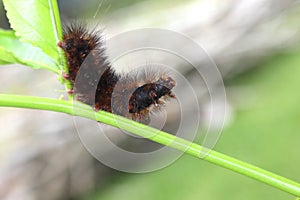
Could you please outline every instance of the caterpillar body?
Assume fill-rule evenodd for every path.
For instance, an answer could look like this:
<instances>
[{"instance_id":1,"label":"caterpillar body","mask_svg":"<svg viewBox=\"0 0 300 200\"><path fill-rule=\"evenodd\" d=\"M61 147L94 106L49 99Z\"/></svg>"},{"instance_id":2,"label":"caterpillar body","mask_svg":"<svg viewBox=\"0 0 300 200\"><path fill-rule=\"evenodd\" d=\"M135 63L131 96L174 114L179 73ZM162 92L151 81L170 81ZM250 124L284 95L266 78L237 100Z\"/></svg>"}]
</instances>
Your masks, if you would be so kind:
<instances>
[{"instance_id":1,"label":"caterpillar body","mask_svg":"<svg viewBox=\"0 0 300 200\"><path fill-rule=\"evenodd\" d=\"M137 121L144 122L148 121L151 109L159 109L161 105L165 104L165 100L176 97L172 91L176 84L175 80L165 71L157 68L145 69L133 74L120 74L115 71L105 54L105 50L102 37L100 32L93 30L89 30L81 24L75 23L64 28L63 40L57 44L64 50L66 56L69 72L63 76L70 81L73 87L71 91L75 94L75 99L91 106L97 111L102 110L114 113Z\"/></svg>"}]
</instances>

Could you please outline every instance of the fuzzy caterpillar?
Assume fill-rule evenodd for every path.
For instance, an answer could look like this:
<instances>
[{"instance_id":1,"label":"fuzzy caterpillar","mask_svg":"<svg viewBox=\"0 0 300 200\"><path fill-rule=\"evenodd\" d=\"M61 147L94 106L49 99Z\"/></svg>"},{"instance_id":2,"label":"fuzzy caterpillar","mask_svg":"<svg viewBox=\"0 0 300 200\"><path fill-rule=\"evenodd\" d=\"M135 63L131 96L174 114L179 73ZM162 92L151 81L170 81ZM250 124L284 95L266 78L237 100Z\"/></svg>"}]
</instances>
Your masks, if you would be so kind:
<instances>
[{"instance_id":1,"label":"fuzzy caterpillar","mask_svg":"<svg viewBox=\"0 0 300 200\"><path fill-rule=\"evenodd\" d=\"M149 70L143 70L137 74L127 74L123 75L119 74L113 69L106 56L102 38L100 33L94 30L90 31L81 24L76 23L64 28L64 33L63 40L57 44L65 51L69 69L69 73L63 76L72 82L73 88L71 92L75 92L75 99L94 107L95 110L102 110L114 113L135 120L144 122L148 121L150 112L153 106L157 108L165 103L165 100L176 97L171 91L176 84L172 77L168 76L166 72L160 70L158 71L153 69ZM78 75L79 70L83 74Z\"/></svg>"}]
</instances>

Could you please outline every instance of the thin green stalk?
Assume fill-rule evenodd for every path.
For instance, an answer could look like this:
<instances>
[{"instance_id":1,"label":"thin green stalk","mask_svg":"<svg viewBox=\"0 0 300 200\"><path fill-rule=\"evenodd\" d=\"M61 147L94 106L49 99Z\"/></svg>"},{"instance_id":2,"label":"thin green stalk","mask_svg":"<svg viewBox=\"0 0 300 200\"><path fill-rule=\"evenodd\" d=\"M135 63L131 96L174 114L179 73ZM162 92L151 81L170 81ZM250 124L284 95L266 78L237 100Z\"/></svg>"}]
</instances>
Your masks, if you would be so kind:
<instances>
[{"instance_id":1,"label":"thin green stalk","mask_svg":"<svg viewBox=\"0 0 300 200\"><path fill-rule=\"evenodd\" d=\"M83 117L99 121L112 126L128 131L132 133L149 139L156 142L184 152L195 157L208 161L214 164L231 170L267 184L273 187L294 195L300 198L300 184L291 180L244 162L212 150L211 151L199 145L148 126L136 122L104 111L94 112L91 107L88 106L81 103L77 103L73 104L73 101L69 101L46 98L38 97L0 94L0 106L13 107L27 108L43 110L49 110ZM206 152L205 156L202 155Z\"/></svg>"},{"instance_id":2,"label":"thin green stalk","mask_svg":"<svg viewBox=\"0 0 300 200\"><path fill-rule=\"evenodd\" d=\"M52 20L52 27L53 27L56 40L56 42L62 41L63 37L62 26L60 18L59 8L58 7L57 0L49 0L51 18ZM65 55L64 51L59 47L57 46L58 51L60 56L60 63L64 72L64 73L68 74L69 72ZM62 73L60 79L65 83L65 88L68 90L72 89L72 85L71 81L67 80L63 78ZM71 100L73 99L73 95L69 95L69 99Z\"/></svg>"}]
</instances>

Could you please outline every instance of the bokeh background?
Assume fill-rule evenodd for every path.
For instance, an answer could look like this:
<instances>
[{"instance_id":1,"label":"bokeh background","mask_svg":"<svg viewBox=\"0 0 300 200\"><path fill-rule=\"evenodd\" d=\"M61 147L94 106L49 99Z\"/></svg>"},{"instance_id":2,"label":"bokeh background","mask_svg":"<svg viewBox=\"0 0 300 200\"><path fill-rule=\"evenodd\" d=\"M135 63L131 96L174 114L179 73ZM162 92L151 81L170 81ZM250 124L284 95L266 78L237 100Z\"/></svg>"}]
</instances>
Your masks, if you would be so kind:
<instances>
[{"instance_id":1,"label":"bokeh background","mask_svg":"<svg viewBox=\"0 0 300 200\"><path fill-rule=\"evenodd\" d=\"M167 29L187 35L205 49L217 65L222 75L226 89L228 113L223 131L214 150L221 152L300 182L300 105L300 95L299 91L300 79L300 2L295 0L251 0L178 1L157 0L147 1L126 0L122 1L113 0L100 2L96 0L81 1L77 0L60 0L59 4L64 21L83 19L93 24L100 24L104 29L104 35L108 38L120 33L134 29L150 27ZM73 124L73 118L64 114L11 108L0 108L0 199L19 199L24 200L51 199L111 200L124 199L173 199L272 199L281 200L296 199L293 196L243 176L203 161L184 155L173 164L161 170L144 174L133 174L115 171L101 164L90 155L80 142ZM25 66L11 65L0 67L0 93L33 95L58 98L64 93L57 76L43 70L33 70ZM9 28L2 5L0 0L0 27ZM200 96L199 99L204 110L208 99ZM193 81L193 72L189 71L184 75ZM194 141L200 143L204 139L200 136ZM154 144L143 141L142 147ZM199 57L199 63L206 63ZM111 134L115 133L116 129L111 129ZM120 136L123 143L127 139Z\"/></svg>"}]
</instances>

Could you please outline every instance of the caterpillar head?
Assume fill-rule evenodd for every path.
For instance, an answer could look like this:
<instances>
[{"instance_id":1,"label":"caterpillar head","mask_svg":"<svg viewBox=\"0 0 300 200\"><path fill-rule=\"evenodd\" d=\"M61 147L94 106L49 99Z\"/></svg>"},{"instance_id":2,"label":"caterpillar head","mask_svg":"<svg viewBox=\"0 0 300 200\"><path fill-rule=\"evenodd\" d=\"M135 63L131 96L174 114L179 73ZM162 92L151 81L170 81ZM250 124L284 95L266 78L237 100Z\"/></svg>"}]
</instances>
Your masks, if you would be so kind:
<instances>
[{"instance_id":1,"label":"caterpillar head","mask_svg":"<svg viewBox=\"0 0 300 200\"><path fill-rule=\"evenodd\" d=\"M129 101L129 105L128 108L130 113L139 113L147 109L153 104L156 106L160 104L163 104L163 101L160 101L160 98L165 97L170 97L174 98L176 96L172 94L172 89L176 84L176 82L170 77L161 77L160 79L153 83L149 83L142 86L136 89L132 95Z\"/></svg>"}]
</instances>

